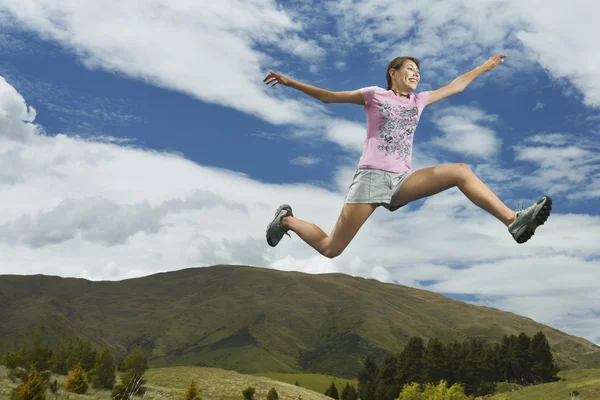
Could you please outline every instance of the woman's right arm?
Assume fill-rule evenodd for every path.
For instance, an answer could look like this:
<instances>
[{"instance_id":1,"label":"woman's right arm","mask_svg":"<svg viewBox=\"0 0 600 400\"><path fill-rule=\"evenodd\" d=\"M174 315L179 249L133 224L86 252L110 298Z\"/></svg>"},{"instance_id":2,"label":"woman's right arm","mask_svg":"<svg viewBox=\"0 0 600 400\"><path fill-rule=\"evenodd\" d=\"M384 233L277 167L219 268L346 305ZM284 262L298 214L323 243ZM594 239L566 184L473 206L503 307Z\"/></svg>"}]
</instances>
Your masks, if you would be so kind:
<instances>
[{"instance_id":1,"label":"woman's right arm","mask_svg":"<svg viewBox=\"0 0 600 400\"><path fill-rule=\"evenodd\" d=\"M359 90L339 92L334 92L299 82L286 77L280 74L271 71L264 80L267 84L273 83L272 86L275 86L280 83L285 86L291 87L304 93L324 103L348 103L361 105L365 105L364 99Z\"/></svg>"}]
</instances>

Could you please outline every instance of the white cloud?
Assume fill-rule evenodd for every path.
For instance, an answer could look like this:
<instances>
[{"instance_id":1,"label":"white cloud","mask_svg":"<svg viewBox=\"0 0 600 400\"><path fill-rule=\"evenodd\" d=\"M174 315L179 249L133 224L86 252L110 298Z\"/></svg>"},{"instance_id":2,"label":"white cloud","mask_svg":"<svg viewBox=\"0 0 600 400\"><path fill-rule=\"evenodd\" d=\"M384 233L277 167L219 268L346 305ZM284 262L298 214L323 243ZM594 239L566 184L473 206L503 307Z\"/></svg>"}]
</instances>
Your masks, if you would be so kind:
<instances>
[{"instance_id":1,"label":"white cloud","mask_svg":"<svg viewBox=\"0 0 600 400\"><path fill-rule=\"evenodd\" d=\"M568 199L574 200L597 197L597 192L594 187L594 181L600 172L600 155L598 155L598 145L586 139L581 139L574 135L553 134L546 136L537 135L526 141L534 144L530 146L526 145L514 146L517 160L536 164L538 169L523 175L520 180L521 185L532 188L544 190L550 194L565 194Z\"/></svg>"},{"instance_id":2,"label":"white cloud","mask_svg":"<svg viewBox=\"0 0 600 400\"><path fill-rule=\"evenodd\" d=\"M70 1L57 3L47 0L3 0L0 5L18 21L15 25L35 31L59 43L75 52L89 68L100 68L121 73L160 86L177 90L206 101L234 108L260 117L272 123L299 123L313 111L310 106L280 97L274 92L267 92L262 81L272 61L268 56L255 50L259 44L268 44L295 55L311 59L322 57L324 51L313 41L303 39L300 25L293 20L272 0L257 0L249 1L227 0L211 3L209 7L202 3L156 1L141 3L131 0L118 2L109 7L97 3Z\"/></svg>"},{"instance_id":3,"label":"white cloud","mask_svg":"<svg viewBox=\"0 0 600 400\"><path fill-rule=\"evenodd\" d=\"M320 161L319 157L300 156L291 160L290 162L295 165L306 166L312 166L319 163Z\"/></svg>"},{"instance_id":4,"label":"white cloud","mask_svg":"<svg viewBox=\"0 0 600 400\"><path fill-rule=\"evenodd\" d=\"M600 108L600 72L597 67L600 62L600 44L596 41L583 39L598 31L596 15L600 14L600 3L581 0L566 2L555 0L533 0L521 1L495 0L453 0L441 1L427 0L411 3L392 0L367 0L361 1L343 0L329 3L330 12L337 18L339 42L348 49L361 44L367 45L382 66L397 54L413 55L423 59L424 80L432 80L437 83L451 79L483 62L495 53L502 52L510 55L505 64L488 75L500 83L518 87L517 82L527 82L527 74L539 63L553 78L570 83L584 95L584 104Z\"/></svg>"},{"instance_id":5,"label":"white cloud","mask_svg":"<svg viewBox=\"0 0 600 400\"><path fill-rule=\"evenodd\" d=\"M498 116L486 114L483 110L471 107L460 106L456 107L448 107L441 112L434 116L434 122L438 129L444 133L444 136L435 138L431 140L432 144L441 148L468 156L472 156L480 158L488 158L496 156L500 149L502 141L492 129L483 125L496 122Z\"/></svg>"}]
</instances>

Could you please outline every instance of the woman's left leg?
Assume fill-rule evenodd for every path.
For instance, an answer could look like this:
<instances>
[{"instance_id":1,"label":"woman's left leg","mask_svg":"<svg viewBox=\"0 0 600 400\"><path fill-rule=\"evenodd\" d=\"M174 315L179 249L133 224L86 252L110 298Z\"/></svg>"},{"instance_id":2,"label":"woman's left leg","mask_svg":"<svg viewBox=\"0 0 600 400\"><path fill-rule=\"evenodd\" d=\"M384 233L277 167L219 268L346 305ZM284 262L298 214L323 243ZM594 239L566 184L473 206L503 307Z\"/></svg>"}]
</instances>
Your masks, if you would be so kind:
<instances>
[{"instance_id":1,"label":"woman's left leg","mask_svg":"<svg viewBox=\"0 0 600 400\"><path fill-rule=\"evenodd\" d=\"M472 171L466 164L459 163L457 164L448 164L426 168L416 171L405 181L400 190L393 200L391 206L400 206L422 198L430 196L457 186L474 204L487 211L508 226L515 220L515 212L506 206Z\"/></svg>"}]
</instances>

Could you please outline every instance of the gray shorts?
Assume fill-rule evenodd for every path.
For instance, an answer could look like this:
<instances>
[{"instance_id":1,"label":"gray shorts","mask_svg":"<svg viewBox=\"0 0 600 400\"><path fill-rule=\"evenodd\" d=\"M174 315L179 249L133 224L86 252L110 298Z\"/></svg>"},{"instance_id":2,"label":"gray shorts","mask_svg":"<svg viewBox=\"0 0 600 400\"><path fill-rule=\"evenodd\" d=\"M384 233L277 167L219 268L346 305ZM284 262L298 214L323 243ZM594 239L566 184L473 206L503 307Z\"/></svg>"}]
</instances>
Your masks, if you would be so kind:
<instances>
[{"instance_id":1,"label":"gray shorts","mask_svg":"<svg viewBox=\"0 0 600 400\"><path fill-rule=\"evenodd\" d=\"M393 198L398 194L401 187L411 173L394 173L376 169L364 168L359 168L355 174L349 188L345 199L345 203L350 204L379 204L390 211L395 211L404 205L393 207L391 205Z\"/></svg>"}]
</instances>

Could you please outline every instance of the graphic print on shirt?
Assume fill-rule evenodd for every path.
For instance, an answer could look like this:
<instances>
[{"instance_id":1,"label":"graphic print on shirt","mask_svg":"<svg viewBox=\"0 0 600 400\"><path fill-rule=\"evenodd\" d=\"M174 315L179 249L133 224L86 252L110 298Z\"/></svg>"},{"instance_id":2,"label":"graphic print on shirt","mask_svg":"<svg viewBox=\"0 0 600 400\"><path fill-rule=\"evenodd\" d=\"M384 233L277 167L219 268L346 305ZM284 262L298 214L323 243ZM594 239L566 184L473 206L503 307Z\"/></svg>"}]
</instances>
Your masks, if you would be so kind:
<instances>
[{"instance_id":1,"label":"graphic print on shirt","mask_svg":"<svg viewBox=\"0 0 600 400\"><path fill-rule=\"evenodd\" d=\"M418 113L418 108L415 106L408 107L399 105L394 107L385 101L380 107L380 113L383 121L379 126L379 131L383 144L378 146L379 151L385 151L386 156L396 153L396 160L407 159L411 151L412 139L414 132L419 120Z\"/></svg>"}]
</instances>

